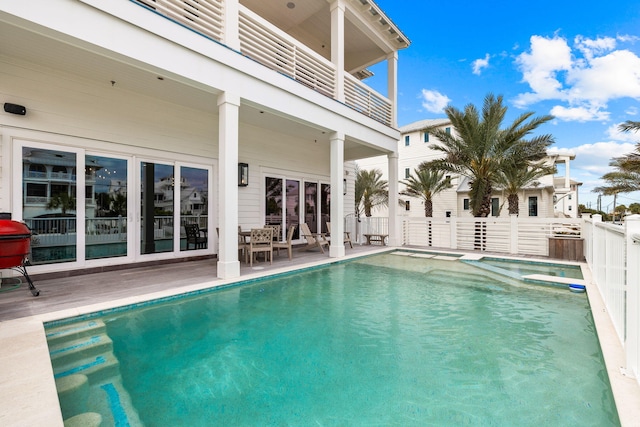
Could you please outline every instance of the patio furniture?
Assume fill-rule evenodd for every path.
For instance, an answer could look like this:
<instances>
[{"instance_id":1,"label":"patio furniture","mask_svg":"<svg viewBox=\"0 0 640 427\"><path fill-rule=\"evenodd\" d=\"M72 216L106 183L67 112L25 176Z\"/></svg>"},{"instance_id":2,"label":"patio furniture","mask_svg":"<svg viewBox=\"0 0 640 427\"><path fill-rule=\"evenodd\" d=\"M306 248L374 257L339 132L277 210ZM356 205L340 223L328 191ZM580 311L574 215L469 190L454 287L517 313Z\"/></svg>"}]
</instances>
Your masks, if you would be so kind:
<instances>
[{"instance_id":1,"label":"patio furniture","mask_svg":"<svg viewBox=\"0 0 640 427\"><path fill-rule=\"evenodd\" d=\"M270 264L272 264L273 250L273 228L260 228L258 229L252 229L250 235L250 239L245 251L245 259L247 255L250 260L249 260L251 267L253 263L254 254L261 253L265 253L265 262L266 260L266 255L269 255Z\"/></svg>"},{"instance_id":2,"label":"patio furniture","mask_svg":"<svg viewBox=\"0 0 640 427\"><path fill-rule=\"evenodd\" d=\"M372 233L370 234L363 234L363 235L366 239L366 244L371 246L372 242L380 242L381 245L386 245L386 239L388 238L388 234L380 234Z\"/></svg>"},{"instance_id":3,"label":"patio furniture","mask_svg":"<svg viewBox=\"0 0 640 427\"><path fill-rule=\"evenodd\" d=\"M353 248L352 241L350 236L350 232L346 231L344 231L344 244L349 244L350 248ZM331 234L331 229L330 222L326 222L327 228L329 235Z\"/></svg>"},{"instance_id":4,"label":"patio furniture","mask_svg":"<svg viewBox=\"0 0 640 427\"><path fill-rule=\"evenodd\" d=\"M193 245L193 249L202 249L206 248L207 240L207 234L205 230L201 230L197 224L184 224L184 227L187 239L186 246L186 250L190 250L190 246Z\"/></svg>"},{"instance_id":5,"label":"patio furniture","mask_svg":"<svg viewBox=\"0 0 640 427\"><path fill-rule=\"evenodd\" d=\"M324 233L312 233L306 223L301 223L300 226L301 234L307 242L307 246L302 247L301 250L307 250L315 248L319 248L324 255L324 246L329 246L329 242L326 238Z\"/></svg>"},{"instance_id":6,"label":"patio furniture","mask_svg":"<svg viewBox=\"0 0 640 427\"><path fill-rule=\"evenodd\" d=\"M281 237L281 225L277 224L266 224L265 226L264 224L264 228L273 228L273 238L274 242L276 242L280 241Z\"/></svg>"},{"instance_id":7,"label":"patio furniture","mask_svg":"<svg viewBox=\"0 0 640 427\"><path fill-rule=\"evenodd\" d=\"M289 227L287 234L287 241L276 241L273 243L273 247L276 251L279 257L279 249L287 249L288 253L289 260L292 260L292 241L293 235L297 226L293 225Z\"/></svg>"}]
</instances>

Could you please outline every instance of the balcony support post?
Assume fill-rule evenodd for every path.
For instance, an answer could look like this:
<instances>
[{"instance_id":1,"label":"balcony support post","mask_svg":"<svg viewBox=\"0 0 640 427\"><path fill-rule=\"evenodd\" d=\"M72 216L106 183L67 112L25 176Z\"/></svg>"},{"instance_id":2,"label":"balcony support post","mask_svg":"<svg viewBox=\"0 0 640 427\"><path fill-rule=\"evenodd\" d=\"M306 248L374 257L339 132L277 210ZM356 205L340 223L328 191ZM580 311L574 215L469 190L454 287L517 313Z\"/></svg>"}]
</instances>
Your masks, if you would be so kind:
<instances>
[{"instance_id":1,"label":"balcony support post","mask_svg":"<svg viewBox=\"0 0 640 427\"><path fill-rule=\"evenodd\" d=\"M397 128L397 87L398 53L394 52L387 55L387 61L388 97L391 103L391 127Z\"/></svg>"},{"instance_id":2,"label":"balcony support post","mask_svg":"<svg viewBox=\"0 0 640 427\"><path fill-rule=\"evenodd\" d=\"M330 137L330 164L331 202L330 211L331 219L332 236L329 251L330 257L345 257L345 248L343 236L344 234L344 222L343 218L344 210L343 180L344 168L344 142L345 138L344 133L338 132L334 132Z\"/></svg>"},{"instance_id":3,"label":"balcony support post","mask_svg":"<svg viewBox=\"0 0 640 427\"><path fill-rule=\"evenodd\" d=\"M344 48L345 25L344 19L345 11L345 4L344 0L335 0L330 4L331 18L331 60L336 68L336 99L341 102L345 102L345 92L344 77L345 69Z\"/></svg>"},{"instance_id":4,"label":"balcony support post","mask_svg":"<svg viewBox=\"0 0 640 427\"><path fill-rule=\"evenodd\" d=\"M388 240L390 246L402 246L402 240L400 230L400 220L398 204L398 195L399 191L398 176L398 152L388 153L388 169L389 173L388 186L388 212L389 216L388 223L389 228L388 232L389 236Z\"/></svg>"},{"instance_id":5,"label":"balcony support post","mask_svg":"<svg viewBox=\"0 0 640 427\"><path fill-rule=\"evenodd\" d=\"M219 120L219 168L218 175L219 197L219 249L217 267L217 277L224 279L240 277L240 264L238 258L238 177L239 114L240 100L239 96L225 92L218 96Z\"/></svg>"}]
</instances>

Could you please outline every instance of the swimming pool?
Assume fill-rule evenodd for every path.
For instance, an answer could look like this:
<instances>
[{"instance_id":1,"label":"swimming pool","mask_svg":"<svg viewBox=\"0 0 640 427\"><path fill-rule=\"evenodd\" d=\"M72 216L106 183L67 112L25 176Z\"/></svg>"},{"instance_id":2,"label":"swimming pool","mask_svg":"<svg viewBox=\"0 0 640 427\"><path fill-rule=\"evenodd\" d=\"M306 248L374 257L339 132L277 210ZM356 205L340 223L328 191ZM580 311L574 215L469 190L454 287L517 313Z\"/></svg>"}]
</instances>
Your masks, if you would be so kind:
<instances>
[{"instance_id":1,"label":"swimming pool","mask_svg":"<svg viewBox=\"0 0 640 427\"><path fill-rule=\"evenodd\" d=\"M509 279L487 279L482 270L456 261L395 256L388 254L205 293L201 295L109 313L87 320L104 323L120 368L115 378L101 378L101 384L92 385L91 409L105 414L116 409L117 416L134 426L138 419L146 425L532 425L619 425L616 411L585 294L529 286ZM57 329L75 326L55 324L47 328L50 335Z\"/></svg>"}]
</instances>

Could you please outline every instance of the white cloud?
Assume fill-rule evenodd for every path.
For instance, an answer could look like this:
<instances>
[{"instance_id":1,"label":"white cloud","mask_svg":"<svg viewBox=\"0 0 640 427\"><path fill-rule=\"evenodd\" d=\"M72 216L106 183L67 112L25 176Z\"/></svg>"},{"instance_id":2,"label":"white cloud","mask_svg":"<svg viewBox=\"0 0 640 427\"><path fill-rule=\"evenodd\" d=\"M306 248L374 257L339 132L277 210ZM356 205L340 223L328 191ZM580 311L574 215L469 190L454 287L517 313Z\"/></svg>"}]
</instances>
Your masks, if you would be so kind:
<instances>
[{"instance_id":1,"label":"white cloud","mask_svg":"<svg viewBox=\"0 0 640 427\"><path fill-rule=\"evenodd\" d=\"M442 113L443 109L451 102L451 99L437 91L433 90L422 89L421 95L422 99L422 106L428 111L432 113Z\"/></svg>"},{"instance_id":2,"label":"white cloud","mask_svg":"<svg viewBox=\"0 0 640 427\"><path fill-rule=\"evenodd\" d=\"M596 106L583 106L573 107L555 106L551 109L550 114L563 121L577 121L581 122L592 121L607 121L610 115L607 111L602 111Z\"/></svg>"},{"instance_id":3,"label":"white cloud","mask_svg":"<svg viewBox=\"0 0 640 427\"><path fill-rule=\"evenodd\" d=\"M531 47L530 52L521 53L516 59L516 63L523 76L523 81L529 84L533 92L519 96L515 103L523 105L546 99L560 99L564 98L561 92L562 84L558 78L558 73L562 71L570 71L572 64L571 51L565 39L557 37L551 39L533 35L530 39Z\"/></svg>"},{"instance_id":4,"label":"white cloud","mask_svg":"<svg viewBox=\"0 0 640 427\"><path fill-rule=\"evenodd\" d=\"M473 73L473 74L480 75L482 71L484 68L488 68L489 64L490 55L487 53L484 58L485 59L477 59L472 63Z\"/></svg>"},{"instance_id":5,"label":"white cloud","mask_svg":"<svg viewBox=\"0 0 640 427\"><path fill-rule=\"evenodd\" d=\"M517 57L515 62L524 80L532 90L518 95L515 100L516 107L524 107L537 102L548 100L562 101L567 104L554 107L553 112L560 120L574 121L608 120L607 102L622 98L631 98L640 99L640 57L631 51L617 48L618 42L634 42L637 38L633 36L601 37L594 39L576 36L572 50L566 39L556 36L549 38L534 35L530 39L530 49Z\"/></svg>"},{"instance_id":6,"label":"white cloud","mask_svg":"<svg viewBox=\"0 0 640 427\"><path fill-rule=\"evenodd\" d=\"M615 141L627 142L635 144L640 142L640 132L632 132L634 131L626 132L621 132L619 129L620 122L616 124L612 125L607 129L607 134L609 138Z\"/></svg>"}]
</instances>

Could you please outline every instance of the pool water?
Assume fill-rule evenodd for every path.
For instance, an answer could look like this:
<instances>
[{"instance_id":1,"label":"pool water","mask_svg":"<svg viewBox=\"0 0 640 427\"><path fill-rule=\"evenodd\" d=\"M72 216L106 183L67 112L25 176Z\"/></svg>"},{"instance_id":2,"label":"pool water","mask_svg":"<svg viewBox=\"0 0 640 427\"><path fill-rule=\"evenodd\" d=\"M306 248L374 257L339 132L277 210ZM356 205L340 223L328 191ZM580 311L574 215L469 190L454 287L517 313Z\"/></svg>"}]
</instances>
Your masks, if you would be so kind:
<instances>
[{"instance_id":1,"label":"pool water","mask_svg":"<svg viewBox=\"0 0 640 427\"><path fill-rule=\"evenodd\" d=\"M596 426L620 425L585 295L485 278L483 271L460 262L397 256L386 254L198 295L102 316L120 364L121 381L141 422L147 426L254 426L283 425L366 426L539 425Z\"/></svg>"},{"instance_id":2,"label":"pool water","mask_svg":"<svg viewBox=\"0 0 640 427\"><path fill-rule=\"evenodd\" d=\"M538 262L527 262L516 260L510 260L484 257L480 262L505 270L515 273L521 276L539 274L576 279L583 279L583 277L580 266L574 265L567 265Z\"/></svg>"}]
</instances>

